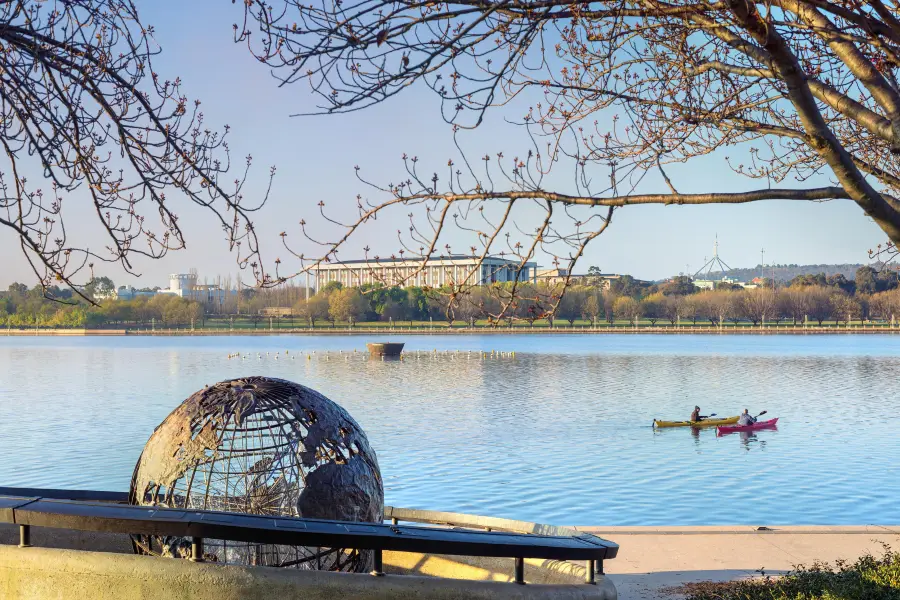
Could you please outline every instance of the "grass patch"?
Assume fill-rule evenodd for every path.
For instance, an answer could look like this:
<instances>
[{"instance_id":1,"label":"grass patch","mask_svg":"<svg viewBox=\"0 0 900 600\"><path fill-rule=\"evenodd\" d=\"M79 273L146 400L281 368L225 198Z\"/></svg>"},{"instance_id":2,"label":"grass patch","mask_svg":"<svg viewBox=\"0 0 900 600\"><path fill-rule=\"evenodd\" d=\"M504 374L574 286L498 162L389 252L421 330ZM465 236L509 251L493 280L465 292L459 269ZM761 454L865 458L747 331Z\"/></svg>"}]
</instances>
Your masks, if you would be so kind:
<instances>
[{"instance_id":1,"label":"grass patch","mask_svg":"<svg viewBox=\"0 0 900 600\"><path fill-rule=\"evenodd\" d=\"M866 555L853 562L838 561L834 565L817 562L810 566L799 566L784 576L776 577L769 576L762 572L763 577L757 579L722 583L706 582L686 584L672 591L686 596L688 600L900 600L900 554L886 546L883 556Z\"/></svg>"}]
</instances>

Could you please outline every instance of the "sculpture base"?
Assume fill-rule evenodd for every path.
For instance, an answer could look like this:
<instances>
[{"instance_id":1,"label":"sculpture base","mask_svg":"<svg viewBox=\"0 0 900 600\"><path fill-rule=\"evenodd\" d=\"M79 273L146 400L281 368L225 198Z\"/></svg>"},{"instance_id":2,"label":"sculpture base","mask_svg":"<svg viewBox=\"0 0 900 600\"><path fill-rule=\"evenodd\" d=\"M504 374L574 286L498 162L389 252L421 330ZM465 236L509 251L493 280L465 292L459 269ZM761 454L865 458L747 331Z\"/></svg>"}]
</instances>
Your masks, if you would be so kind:
<instances>
[{"instance_id":1,"label":"sculpture base","mask_svg":"<svg viewBox=\"0 0 900 600\"><path fill-rule=\"evenodd\" d=\"M397 357L401 355L405 344L406 343L386 342L384 343L368 343L366 344L368 352L373 356Z\"/></svg>"}]
</instances>

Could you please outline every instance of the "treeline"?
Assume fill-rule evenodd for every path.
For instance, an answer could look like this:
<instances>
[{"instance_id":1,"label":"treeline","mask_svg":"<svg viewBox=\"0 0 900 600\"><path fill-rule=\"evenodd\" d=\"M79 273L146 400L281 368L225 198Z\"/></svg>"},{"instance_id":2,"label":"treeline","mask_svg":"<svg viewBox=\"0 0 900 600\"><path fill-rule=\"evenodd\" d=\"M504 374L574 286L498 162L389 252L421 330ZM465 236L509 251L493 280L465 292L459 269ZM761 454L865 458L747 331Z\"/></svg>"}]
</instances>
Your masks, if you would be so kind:
<instances>
[{"instance_id":1,"label":"treeline","mask_svg":"<svg viewBox=\"0 0 900 600\"><path fill-rule=\"evenodd\" d=\"M567 322L571 325L580 320L596 323L623 321L633 324L642 321L651 323L723 325L745 323L753 324L790 322L796 325L807 321L822 324L875 319L889 321L900 316L900 289L894 288L872 294L851 293L837 285L822 285L799 282L784 288L724 289L685 292L683 281L671 283L643 297L618 294L614 289L604 291L592 286L571 286L557 303L554 289L549 286L519 285L516 299L504 314L505 321L530 321ZM294 306L293 314L313 326L318 322L409 321L438 320L472 322L501 312L506 298L493 287L477 287L453 299L439 291L426 292L419 288L346 288L334 283L306 301L302 299Z\"/></svg>"},{"instance_id":2,"label":"treeline","mask_svg":"<svg viewBox=\"0 0 900 600\"><path fill-rule=\"evenodd\" d=\"M878 292L872 295L860 294L852 295L837 287L813 285L797 285L779 289L763 288L740 290L711 290L685 295L666 295L660 292L638 299L628 296L618 296L610 292L599 292L592 288L571 288L561 302L555 316L571 323L581 318L595 323L601 320L611 323L617 320L634 324L642 320L654 325L660 322L672 324L695 325L699 323L720 326L727 323L769 324L814 322L820 325L832 321L836 324L854 321L880 320L890 322L900 315L900 289Z\"/></svg>"},{"instance_id":3,"label":"treeline","mask_svg":"<svg viewBox=\"0 0 900 600\"><path fill-rule=\"evenodd\" d=\"M860 267L852 280L842 275L808 274L795 277L788 286L778 287L769 279L762 287L750 290L724 283L714 290L700 291L688 277L679 276L663 283L651 283L624 276L612 282L608 290L602 290L602 281L587 279L587 285L571 285L560 299L561 285L519 284L513 299L508 284L476 287L466 293L450 294L448 290L370 286L349 289L333 282L306 300L306 289L292 286L261 290L243 290L226 306L208 306L165 293L126 300L104 300L97 306L79 300L70 290L31 288L17 282L0 294L0 327L56 327L149 326L152 322L161 327L204 326L209 319L256 326L270 318L261 314L266 308L291 309L279 319L302 320L311 325L327 323L446 321L468 323L486 320L494 326L515 321L560 323L582 321L593 323L636 322L696 324L809 322L821 323L879 319L887 322L900 315L900 293L896 272ZM46 295L65 302L47 300ZM103 282L106 290L113 282Z\"/></svg>"},{"instance_id":4,"label":"treeline","mask_svg":"<svg viewBox=\"0 0 900 600\"><path fill-rule=\"evenodd\" d=\"M5 293L0 293L0 326L19 328L39 327L44 328L73 328L157 323L161 326L170 327L194 325L202 326L205 319L205 311L202 304L171 295L140 296L130 300L107 300L96 306L76 299L69 290L54 288L47 290L45 294L60 301L48 300L40 286L30 289L23 284L13 283Z\"/></svg>"},{"instance_id":5,"label":"treeline","mask_svg":"<svg viewBox=\"0 0 900 600\"><path fill-rule=\"evenodd\" d=\"M758 277L772 278L779 283L786 283L799 276L822 274L826 276L841 275L852 280L856 271L865 265L858 264L822 264L808 265L786 264L778 264L743 268L735 268L727 272L716 271L709 273L711 279L720 279L725 276L742 281L750 281Z\"/></svg>"}]
</instances>

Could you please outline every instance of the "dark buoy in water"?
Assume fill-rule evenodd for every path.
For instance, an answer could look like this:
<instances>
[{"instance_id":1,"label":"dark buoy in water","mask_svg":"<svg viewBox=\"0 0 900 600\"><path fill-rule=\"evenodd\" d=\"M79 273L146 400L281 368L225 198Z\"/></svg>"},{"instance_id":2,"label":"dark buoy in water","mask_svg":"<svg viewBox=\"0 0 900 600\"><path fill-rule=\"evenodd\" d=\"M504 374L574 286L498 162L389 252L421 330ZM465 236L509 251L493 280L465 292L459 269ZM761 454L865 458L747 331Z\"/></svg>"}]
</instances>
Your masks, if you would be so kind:
<instances>
[{"instance_id":1,"label":"dark buoy in water","mask_svg":"<svg viewBox=\"0 0 900 600\"><path fill-rule=\"evenodd\" d=\"M398 357L400 356L404 347L405 343L388 342L383 343L367 343L366 345L369 353L373 356Z\"/></svg>"}]
</instances>

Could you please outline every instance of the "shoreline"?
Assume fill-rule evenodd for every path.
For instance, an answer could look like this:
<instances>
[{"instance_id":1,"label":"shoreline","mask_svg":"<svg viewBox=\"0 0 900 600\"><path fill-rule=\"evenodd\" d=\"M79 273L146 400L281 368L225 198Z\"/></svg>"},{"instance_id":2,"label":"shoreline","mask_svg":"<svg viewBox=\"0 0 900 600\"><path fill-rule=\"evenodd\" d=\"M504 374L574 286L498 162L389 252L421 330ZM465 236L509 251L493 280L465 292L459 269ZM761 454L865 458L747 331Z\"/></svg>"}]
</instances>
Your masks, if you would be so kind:
<instances>
[{"instance_id":1,"label":"shoreline","mask_svg":"<svg viewBox=\"0 0 900 600\"><path fill-rule=\"evenodd\" d=\"M758 535L900 535L900 525L870 524L855 524L853 525L714 525L656 526L570 526L574 530L604 537L622 535Z\"/></svg>"},{"instance_id":2,"label":"shoreline","mask_svg":"<svg viewBox=\"0 0 900 600\"><path fill-rule=\"evenodd\" d=\"M841 327L796 326L738 327L671 327L560 328L524 327L502 328L402 328L348 328L344 327L315 329L304 328L271 330L189 329L12 329L0 330L0 337L43 336L60 336L64 337L95 336L115 337L120 336L278 336L332 336L407 335L437 336L484 335L891 335L900 334L900 327L863 326Z\"/></svg>"},{"instance_id":3,"label":"shoreline","mask_svg":"<svg viewBox=\"0 0 900 600\"><path fill-rule=\"evenodd\" d=\"M757 531L750 526L628 527L580 527L576 529L608 539L621 545L616 559L605 562L604 569L617 588L619 600L658 600L682 597L679 593L683 584L707 581L719 582L758 578L763 573L776 576L784 574L800 564L810 565L816 561L833 562L840 559L852 561L867 553L882 555L884 543L896 547L900 539L900 527L885 525L853 525L849 526L771 526L770 530Z\"/></svg>"}]
</instances>

